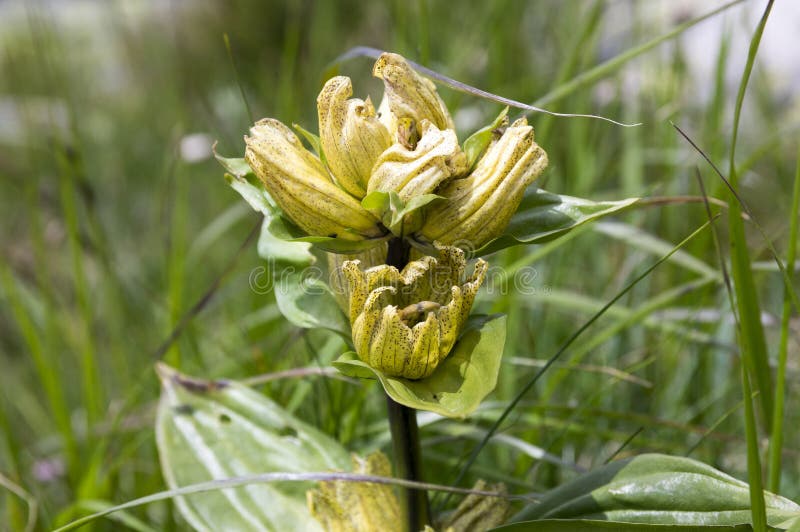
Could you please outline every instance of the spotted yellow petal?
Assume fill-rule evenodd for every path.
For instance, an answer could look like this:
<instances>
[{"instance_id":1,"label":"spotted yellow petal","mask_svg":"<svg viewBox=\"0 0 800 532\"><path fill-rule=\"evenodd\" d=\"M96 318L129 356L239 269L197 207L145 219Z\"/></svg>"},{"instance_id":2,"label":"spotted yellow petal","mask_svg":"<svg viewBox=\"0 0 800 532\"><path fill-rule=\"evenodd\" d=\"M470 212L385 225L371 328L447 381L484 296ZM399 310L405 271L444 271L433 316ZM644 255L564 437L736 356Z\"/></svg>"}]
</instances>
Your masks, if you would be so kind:
<instances>
[{"instance_id":1,"label":"spotted yellow petal","mask_svg":"<svg viewBox=\"0 0 800 532\"><path fill-rule=\"evenodd\" d=\"M467 170L467 158L459 146L454 130L440 130L427 120L423 120L421 138L413 150L397 142L379 156L375 164L367 188L368 193L376 191L386 192L395 191L405 203L415 196L432 193L444 182L456 176L463 175Z\"/></svg>"},{"instance_id":2,"label":"spotted yellow petal","mask_svg":"<svg viewBox=\"0 0 800 532\"><path fill-rule=\"evenodd\" d=\"M453 122L447 109L437 92L434 84L428 79L423 77L416 73L402 56L392 53L383 53L373 66L373 75L383 80L389 108L396 119L409 118L419 124L424 119L428 120L441 130L454 129Z\"/></svg>"},{"instance_id":3,"label":"spotted yellow petal","mask_svg":"<svg viewBox=\"0 0 800 532\"><path fill-rule=\"evenodd\" d=\"M335 185L331 180L324 166L318 158L304 148L295 134L281 122L273 119L264 119L255 124L250 131L250 136L245 137L246 145L245 159L270 195L292 221L309 234L323 236L334 236L345 239L354 240L380 236L382 232L377 219L362 207L358 201Z\"/></svg>"},{"instance_id":4,"label":"spotted yellow petal","mask_svg":"<svg viewBox=\"0 0 800 532\"><path fill-rule=\"evenodd\" d=\"M481 259L477 260L472 276L464 280L465 262L463 250L438 245L439 258L428 256L412 261L400 272L395 268L385 265L362 269L359 261L346 261L343 266L343 272L349 284L350 300L350 315L355 351L361 360L385 375L410 379L421 379L430 376L451 351L468 316L478 289L485 278L488 265Z\"/></svg>"},{"instance_id":5,"label":"spotted yellow petal","mask_svg":"<svg viewBox=\"0 0 800 532\"><path fill-rule=\"evenodd\" d=\"M432 209L419 233L428 240L477 249L489 241L501 235L520 203L526 189L547 166L547 154L534 142L533 130L522 118L508 128L498 141L490 146L471 174L467 178L451 181L438 193L447 199L439 203L436 209Z\"/></svg>"},{"instance_id":6,"label":"spotted yellow petal","mask_svg":"<svg viewBox=\"0 0 800 532\"><path fill-rule=\"evenodd\" d=\"M349 99L353 92L350 78L338 76L327 81L317 99L320 134L320 139L326 162L338 184L349 193L358 198L362 198L365 194L372 168L379 155L391 145L392 140L388 130L378 119L374 108L370 100Z\"/></svg>"}]
</instances>

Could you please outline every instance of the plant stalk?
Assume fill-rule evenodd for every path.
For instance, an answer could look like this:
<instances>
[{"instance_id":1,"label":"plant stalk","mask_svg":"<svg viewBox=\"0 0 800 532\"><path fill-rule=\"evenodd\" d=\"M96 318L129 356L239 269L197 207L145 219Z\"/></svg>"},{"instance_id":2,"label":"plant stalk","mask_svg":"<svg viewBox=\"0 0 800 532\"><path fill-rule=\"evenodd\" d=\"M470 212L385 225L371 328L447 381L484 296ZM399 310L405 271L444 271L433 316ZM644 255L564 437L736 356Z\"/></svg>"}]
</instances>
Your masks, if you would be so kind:
<instances>
[{"instance_id":1,"label":"plant stalk","mask_svg":"<svg viewBox=\"0 0 800 532\"><path fill-rule=\"evenodd\" d=\"M418 427L415 410L400 404L387 395L387 411L391 434L396 475L401 478L414 481L422 481L421 467L422 461ZM399 488L401 510L405 517L408 532L416 532L424 529L425 525L430 524L428 499L426 491L407 488ZM394 238L389 241L386 263L402 270L409 261L410 245L401 238Z\"/></svg>"}]
</instances>

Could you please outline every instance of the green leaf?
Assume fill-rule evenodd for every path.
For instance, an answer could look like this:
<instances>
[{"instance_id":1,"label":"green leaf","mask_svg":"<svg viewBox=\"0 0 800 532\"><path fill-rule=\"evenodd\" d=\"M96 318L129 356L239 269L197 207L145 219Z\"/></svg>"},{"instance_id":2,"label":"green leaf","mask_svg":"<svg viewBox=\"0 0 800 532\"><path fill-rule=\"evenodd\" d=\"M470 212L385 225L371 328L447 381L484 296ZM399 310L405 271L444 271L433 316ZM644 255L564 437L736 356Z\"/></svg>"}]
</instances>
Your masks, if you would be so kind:
<instances>
[{"instance_id":1,"label":"green leaf","mask_svg":"<svg viewBox=\"0 0 800 532\"><path fill-rule=\"evenodd\" d=\"M229 158L223 157L216 152L216 144L213 150L215 158L227 171L225 178L229 185L241 195L253 209L264 214L266 216L271 216L280 212L275 203L264 188L244 158Z\"/></svg>"},{"instance_id":2,"label":"green leaf","mask_svg":"<svg viewBox=\"0 0 800 532\"><path fill-rule=\"evenodd\" d=\"M402 221L402 215L405 208L405 203L395 191L389 191L389 210L382 215L388 222L387 226L390 230L395 229Z\"/></svg>"},{"instance_id":3,"label":"green leaf","mask_svg":"<svg viewBox=\"0 0 800 532\"><path fill-rule=\"evenodd\" d=\"M565 484L546 494L539 503L529 506L514 517L511 521L527 521L537 519L602 519L621 522L669 525L735 525L750 523L751 517L749 489L747 484L702 463L688 458L656 454L645 454L631 459L614 462ZM782 497L765 492L769 526L779 527L800 518L800 506Z\"/></svg>"},{"instance_id":4,"label":"green leaf","mask_svg":"<svg viewBox=\"0 0 800 532\"><path fill-rule=\"evenodd\" d=\"M584 224L618 212L635 204L640 198L630 198L622 200L596 202L580 198L550 193L538 188L529 188L519 208L509 224L504 235L488 243L473 253L474 256L486 255L514 245L525 244L538 244L553 240Z\"/></svg>"},{"instance_id":5,"label":"green leaf","mask_svg":"<svg viewBox=\"0 0 800 532\"><path fill-rule=\"evenodd\" d=\"M383 214L390 209L390 204L389 193L375 190L375 191L371 192L364 197L361 202L362 207L379 218L382 218Z\"/></svg>"},{"instance_id":6,"label":"green leaf","mask_svg":"<svg viewBox=\"0 0 800 532\"><path fill-rule=\"evenodd\" d=\"M503 532L592 532L608 531L631 532L656 532L660 531L671 532L723 532L752 531L751 525L712 526L690 525L666 525L648 524L595 520L554 520L529 521L511 524L492 529L492 531Z\"/></svg>"},{"instance_id":7,"label":"green leaf","mask_svg":"<svg viewBox=\"0 0 800 532\"><path fill-rule=\"evenodd\" d=\"M266 472L307 472L351 468L347 454L336 441L293 417L264 396L238 383L226 381L205 381L189 378L160 363L157 369L162 382L162 392L157 415L156 436L162 471L168 486L172 488L213 480ZM280 531L289 530L320 530L318 523L312 518L306 507L306 490L314 486L310 483L283 483L279 484L256 484L175 498L179 511L196 531L237 530Z\"/></svg>"},{"instance_id":8,"label":"green leaf","mask_svg":"<svg viewBox=\"0 0 800 532\"><path fill-rule=\"evenodd\" d=\"M376 246L385 241L389 237L355 240L349 240L337 237L315 236L308 235L283 215L279 214L274 216L270 219L269 232L276 237L287 242L310 244L321 251L344 254L353 254L361 252Z\"/></svg>"},{"instance_id":9,"label":"green leaf","mask_svg":"<svg viewBox=\"0 0 800 532\"><path fill-rule=\"evenodd\" d=\"M338 333L349 339L351 331L349 322L338 305L329 287L322 279L322 270L315 267L296 269L290 266L274 273L274 290L277 304L280 311L290 322L299 327L306 328L324 328Z\"/></svg>"},{"instance_id":10,"label":"green leaf","mask_svg":"<svg viewBox=\"0 0 800 532\"><path fill-rule=\"evenodd\" d=\"M315 259L310 249L312 244L304 242L289 241L281 238L272 231L277 218L265 217L262 223L262 226L257 246L258 254L269 262L270 267L274 269L287 267L291 265L302 266L307 266L312 264ZM283 220L279 216L278 219Z\"/></svg>"},{"instance_id":11,"label":"green leaf","mask_svg":"<svg viewBox=\"0 0 800 532\"><path fill-rule=\"evenodd\" d=\"M428 378L415 381L387 376L363 363L353 351L344 354L332 364L346 375L364 378L378 378L388 395L398 403L420 410L431 411L448 417L463 418L473 412L496 385L505 338L506 319L503 315L490 317L469 328L461 337L450 354Z\"/></svg>"},{"instance_id":12,"label":"green leaf","mask_svg":"<svg viewBox=\"0 0 800 532\"><path fill-rule=\"evenodd\" d=\"M246 202L255 210L267 216L271 216L277 211L277 207L272 199L260 183L259 184L253 174L242 176L238 176L230 173L226 173L225 178L228 183L235 191L239 193Z\"/></svg>"},{"instance_id":13,"label":"green leaf","mask_svg":"<svg viewBox=\"0 0 800 532\"><path fill-rule=\"evenodd\" d=\"M326 281L326 270L315 265L321 263L311 250L312 243L302 238L290 238L298 229L281 215L270 218L265 218L258 244L259 255L267 261L267 269L262 276L253 274L250 279L252 288L261 292L273 290L280 313L293 324L303 328L321 328L331 330L349 338L351 332L349 323L339 306Z\"/></svg>"},{"instance_id":14,"label":"green leaf","mask_svg":"<svg viewBox=\"0 0 800 532\"><path fill-rule=\"evenodd\" d=\"M311 146L314 151L318 157L323 158L323 153L319 136L310 132L298 124L292 124L293 128L300 133Z\"/></svg>"},{"instance_id":15,"label":"green leaf","mask_svg":"<svg viewBox=\"0 0 800 532\"><path fill-rule=\"evenodd\" d=\"M436 200L445 199L445 198L436 194L422 194L424 195L415 196L406 204L401 214L403 216L410 214Z\"/></svg>"},{"instance_id":16,"label":"green leaf","mask_svg":"<svg viewBox=\"0 0 800 532\"><path fill-rule=\"evenodd\" d=\"M488 146L495 135L494 131L503 126L508 125L508 120L507 115L510 107L505 107L491 124L473 133L470 137L466 139L463 145L463 150L467 157L468 166L471 170L477 162L480 156Z\"/></svg>"},{"instance_id":17,"label":"green leaf","mask_svg":"<svg viewBox=\"0 0 800 532\"><path fill-rule=\"evenodd\" d=\"M254 179L255 177L249 165L244 158L227 158L219 155L216 151L216 143L212 148L216 160L231 174L235 177L242 178L246 178L250 175L252 175Z\"/></svg>"},{"instance_id":18,"label":"green leaf","mask_svg":"<svg viewBox=\"0 0 800 532\"><path fill-rule=\"evenodd\" d=\"M411 216L418 210L424 207L433 201L446 198L435 194L426 194L413 197L407 204L402 199L395 191L386 192L378 191L373 191L364 198L361 203L364 208L380 219L384 226L394 234L399 236L404 234L403 225L406 224L406 230L413 223Z\"/></svg>"},{"instance_id":19,"label":"green leaf","mask_svg":"<svg viewBox=\"0 0 800 532\"><path fill-rule=\"evenodd\" d=\"M351 240L321 236L310 236L285 217L243 158L225 158L215 153L215 157L228 172L224 175L228 184L242 196L253 209L263 214L268 222L262 226L262 236L265 242L264 249L266 253L274 252L276 254L264 257L295 262L309 249L308 243L323 251L335 253L354 254L371 248L386 240L386 238ZM299 244L293 248L279 246L275 240ZM265 230L269 232L269 236L263 236Z\"/></svg>"},{"instance_id":20,"label":"green leaf","mask_svg":"<svg viewBox=\"0 0 800 532\"><path fill-rule=\"evenodd\" d=\"M402 236L419 225L420 219L414 217L413 214L433 201L445 198L435 194L426 194L413 197L406 205L395 191L390 192L391 215L389 219L384 222L393 234Z\"/></svg>"}]
</instances>

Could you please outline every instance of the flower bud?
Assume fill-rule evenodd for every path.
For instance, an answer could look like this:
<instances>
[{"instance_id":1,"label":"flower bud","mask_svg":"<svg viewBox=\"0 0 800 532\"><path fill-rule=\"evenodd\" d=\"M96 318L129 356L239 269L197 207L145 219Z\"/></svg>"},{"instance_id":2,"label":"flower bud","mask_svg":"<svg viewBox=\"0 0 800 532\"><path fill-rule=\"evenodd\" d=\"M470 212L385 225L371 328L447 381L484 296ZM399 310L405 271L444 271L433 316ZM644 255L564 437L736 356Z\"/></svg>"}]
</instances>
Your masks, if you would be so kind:
<instances>
[{"instance_id":1,"label":"flower bud","mask_svg":"<svg viewBox=\"0 0 800 532\"><path fill-rule=\"evenodd\" d=\"M310 513L321 524L321 529L330 532L348 532L387 531L398 530L398 525L401 521L400 503L390 484L373 484L362 482L349 482L341 481L321 481L316 489L307 491L307 502ZM392 477L391 464L385 455L378 451L362 458L352 454L352 472L356 474L388 477Z\"/></svg>"},{"instance_id":2,"label":"flower bud","mask_svg":"<svg viewBox=\"0 0 800 532\"><path fill-rule=\"evenodd\" d=\"M438 259L428 256L410 263L400 272L392 266L382 265L362 271L359 261L344 262L343 271L348 282L350 294L350 319L356 352L362 361L389 376L417 379L428 377L449 354L469 314L477 291L484 279L489 264L479 258L471 278L464 279L466 263L463 251L452 247L439 247L440 255Z\"/></svg>"},{"instance_id":3,"label":"flower bud","mask_svg":"<svg viewBox=\"0 0 800 532\"><path fill-rule=\"evenodd\" d=\"M338 76L329 80L324 86L317 99L321 143L327 164L339 186L357 198L362 198L365 194L372 167L380 154L391 145L392 140L387 129L378 120L373 106L370 100L348 99L353 93L350 78Z\"/></svg>"},{"instance_id":4,"label":"flower bud","mask_svg":"<svg viewBox=\"0 0 800 532\"><path fill-rule=\"evenodd\" d=\"M304 148L297 136L287 127L275 119L263 119L250 129L251 136L245 137L246 145L245 158L254 172L263 183L268 193L291 220L310 235L333 236L349 240L359 240L382 235L377 219L362 207L358 201L335 185L331 180L324 166L318 158Z\"/></svg>"},{"instance_id":5,"label":"flower bud","mask_svg":"<svg viewBox=\"0 0 800 532\"><path fill-rule=\"evenodd\" d=\"M476 249L502 234L522 200L525 190L547 166L547 154L534 141L533 129L524 118L513 123L495 143L491 145L468 177L451 181L438 193L447 199L430 213L419 233L428 240L447 244L468 242Z\"/></svg>"},{"instance_id":6,"label":"flower bud","mask_svg":"<svg viewBox=\"0 0 800 532\"><path fill-rule=\"evenodd\" d=\"M428 120L441 130L454 129L454 125L447 109L437 92L434 83L416 73L402 56L392 53L383 53L376 62L373 68L373 75L384 80L385 93L391 113L398 119L411 118L418 124L424 119ZM394 135L395 131L389 131Z\"/></svg>"},{"instance_id":7,"label":"flower bud","mask_svg":"<svg viewBox=\"0 0 800 532\"><path fill-rule=\"evenodd\" d=\"M426 119L420 123L422 135L413 150L398 142L382 153L376 162L367 189L368 193L375 191L387 192L395 191L405 203L415 196L431 193L441 184L452 177L464 174L467 170L467 158L459 146L454 130L440 130Z\"/></svg>"}]
</instances>

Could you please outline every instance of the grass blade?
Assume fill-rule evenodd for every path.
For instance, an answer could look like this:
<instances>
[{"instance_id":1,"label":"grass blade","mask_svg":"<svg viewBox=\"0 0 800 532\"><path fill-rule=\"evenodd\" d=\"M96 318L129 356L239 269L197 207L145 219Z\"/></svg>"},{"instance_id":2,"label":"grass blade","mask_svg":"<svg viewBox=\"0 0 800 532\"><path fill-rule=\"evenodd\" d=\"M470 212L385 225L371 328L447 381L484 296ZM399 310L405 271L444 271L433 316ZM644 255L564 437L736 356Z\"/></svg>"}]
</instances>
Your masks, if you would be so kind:
<instances>
[{"instance_id":1,"label":"grass blade","mask_svg":"<svg viewBox=\"0 0 800 532\"><path fill-rule=\"evenodd\" d=\"M634 58L679 35L691 27L720 13L742 2L744 0L734 0L706 14L681 24L670 31L604 62L574 78L570 81L558 86L535 101L534 105L540 106L557 101L583 88L592 84L606 76Z\"/></svg>"},{"instance_id":2,"label":"grass blade","mask_svg":"<svg viewBox=\"0 0 800 532\"><path fill-rule=\"evenodd\" d=\"M346 473L314 472L304 473L294 473L275 472L240 476L203 482L163 491L135 499L119 505L106 508L93 514L81 518L53 531L64 532L78 528L92 521L115 512L181 496L215 491L249 485L282 482L330 481L363 482L403 487L420 490L429 490L468 495L472 494L484 496L516 500L531 501L529 497L503 494L497 492L467 489L381 476Z\"/></svg>"},{"instance_id":3,"label":"grass blade","mask_svg":"<svg viewBox=\"0 0 800 532\"><path fill-rule=\"evenodd\" d=\"M539 379L562 354L573 344L575 340L640 281L648 276L654 269L667 260L676 252L695 237L711 225L711 222L706 222L673 248L670 252L662 257L627 285L619 292L602 308L573 333L559 349L537 373L527 382L495 421L482 440L473 450L452 485L456 486L461 482L481 451L520 401L533 387ZM442 504L446 504L447 498Z\"/></svg>"},{"instance_id":4,"label":"grass blade","mask_svg":"<svg viewBox=\"0 0 800 532\"><path fill-rule=\"evenodd\" d=\"M771 388L767 352L759 305L746 242L740 204L732 197L729 218L730 243L732 250L732 270L740 323L739 334L743 357L745 362L742 368L742 384L745 403L745 426L747 441L747 458L753 526L756 532L766 531L766 512L763 492L756 422L751 399L750 381L745 368L753 372L759 387L759 403L761 407L767 432L771 433L773 409L773 392ZM774 2L769 0L752 38L744 71L736 99L729 163L729 176L732 192L736 190L738 183L735 160L735 150L744 97L764 29Z\"/></svg>"},{"instance_id":5,"label":"grass blade","mask_svg":"<svg viewBox=\"0 0 800 532\"><path fill-rule=\"evenodd\" d=\"M64 441L64 446L68 464L72 467L76 467L78 456L75 435L71 424L69 407L66 401L66 395L56 367L53 366L45 350L40 334L21 300L16 281L7 267L1 267L0 272L0 282L3 286L12 314L19 328L35 367L51 412L59 432Z\"/></svg>"},{"instance_id":6,"label":"grass blade","mask_svg":"<svg viewBox=\"0 0 800 532\"><path fill-rule=\"evenodd\" d=\"M778 363L775 386L775 400L772 420L773 428L769 449L769 463L768 480L769 490L775 493L779 493L781 473L781 454L783 443L784 406L786 391L786 370L788 349L789 327L791 312L791 302L788 288L787 288L783 304L781 320L781 332L778 355ZM787 255L787 264L792 265L793 272L797 252L798 218L800 211L800 149L799 147L790 216L789 245Z\"/></svg>"}]
</instances>

